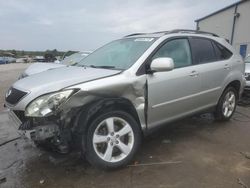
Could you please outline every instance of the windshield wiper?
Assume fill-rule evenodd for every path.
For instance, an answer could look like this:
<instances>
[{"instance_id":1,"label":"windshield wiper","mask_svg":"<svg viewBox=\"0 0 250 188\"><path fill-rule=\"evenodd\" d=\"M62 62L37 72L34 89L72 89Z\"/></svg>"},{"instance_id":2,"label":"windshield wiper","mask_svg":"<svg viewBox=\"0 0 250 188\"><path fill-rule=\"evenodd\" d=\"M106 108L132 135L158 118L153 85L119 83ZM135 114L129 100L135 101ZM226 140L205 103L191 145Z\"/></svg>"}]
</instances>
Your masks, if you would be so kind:
<instances>
[{"instance_id":1,"label":"windshield wiper","mask_svg":"<svg viewBox=\"0 0 250 188\"><path fill-rule=\"evenodd\" d=\"M104 66L106 65L101 66L91 65L88 67L95 68L99 68L110 69L114 69L116 67L114 66Z\"/></svg>"}]
</instances>

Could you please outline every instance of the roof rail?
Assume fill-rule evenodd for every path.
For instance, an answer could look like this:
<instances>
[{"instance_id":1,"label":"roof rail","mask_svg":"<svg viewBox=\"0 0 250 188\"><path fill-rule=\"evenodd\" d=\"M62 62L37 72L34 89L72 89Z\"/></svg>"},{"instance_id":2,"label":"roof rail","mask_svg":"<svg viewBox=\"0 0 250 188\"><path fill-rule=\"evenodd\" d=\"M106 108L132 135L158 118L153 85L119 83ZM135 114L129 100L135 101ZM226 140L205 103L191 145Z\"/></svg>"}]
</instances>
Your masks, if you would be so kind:
<instances>
[{"instance_id":1,"label":"roof rail","mask_svg":"<svg viewBox=\"0 0 250 188\"><path fill-rule=\"evenodd\" d=\"M220 37L218 35L210 32L201 31L197 30L182 29L174 29L176 30L172 30L165 33L167 34L172 33L187 33L202 34L211 35L216 37Z\"/></svg>"},{"instance_id":2,"label":"roof rail","mask_svg":"<svg viewBox=\"0 0 250 188\"><path fill-rule=\"evenodd\" d=\"M130 34L123 37L128 37L137 35L150 34L148 33L132 33L134 34Z\"/></svg>"},{"instance_id":3,"label":"roof rail","mask_svg":"<svg viewBox=\"0 0 250 188\"><path fill-rule=\"evenodd\" d=\"M210 32L200 31L196 30L182 29L177 29L173 30L167 31L162 31L150 33L135 33L128 35L124 36L127 37L139 35L154 34L165 34L180 33L187 33L200 34L211 35L216 37L220 37L218 35Z\"/></svg>"}]
</instances>

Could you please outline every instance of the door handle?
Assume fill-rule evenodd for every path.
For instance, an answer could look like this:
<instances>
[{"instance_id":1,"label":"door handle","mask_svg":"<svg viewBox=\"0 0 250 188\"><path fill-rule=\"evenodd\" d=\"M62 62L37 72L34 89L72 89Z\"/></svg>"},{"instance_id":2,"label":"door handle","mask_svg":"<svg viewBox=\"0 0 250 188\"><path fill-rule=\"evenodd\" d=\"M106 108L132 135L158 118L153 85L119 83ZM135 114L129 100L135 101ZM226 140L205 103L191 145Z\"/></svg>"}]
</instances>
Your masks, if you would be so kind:
<instances>
[{"instance_id":1,"label":"door handle","mask_svg":"<svg viewBox=\"0 0 250 188\"><path fill-rule=\"evenodd\" d=\"M224 69L229 70L230 68L229 64L225 64L224 67Z\"/></svg>"},{"instance_id":2,"label":"door handle","mask_svg":"<svg viewBox=\"0 0 250 188\"><path fill-rule=\"evenodd\" d=\"M194 70L195 71L192 71L189 75L189 76L193 77L197 77L199 74L198 72Z\"/></svg>"}]
</instances>

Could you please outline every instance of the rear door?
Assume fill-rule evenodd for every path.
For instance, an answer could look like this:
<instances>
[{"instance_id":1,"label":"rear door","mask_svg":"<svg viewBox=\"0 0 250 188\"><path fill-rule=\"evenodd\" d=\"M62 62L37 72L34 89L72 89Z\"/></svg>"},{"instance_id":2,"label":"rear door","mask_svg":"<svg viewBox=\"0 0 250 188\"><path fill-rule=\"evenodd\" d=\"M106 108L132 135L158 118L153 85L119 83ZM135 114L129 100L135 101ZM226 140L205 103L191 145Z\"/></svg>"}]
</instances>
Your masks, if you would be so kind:
<instances>
[{"instance_id":1,"label":"rear door","mask_svg":"<svg viewBox=\"0 0 250 188\"><path fill-rule=\"evenodd\" d=\"M205 108L206 107L212 106L216 104L221 94L221 90L223 85L223 83L226 77L230 72L232 65L230 61L228 61L232 54L224 47L218 43L210 39L199 37L192 37L189 39L191 47L193 56L193 60L196 65L197 72L199 71L201 78L201 98L204 99L200 101L202 106Z\"/></svg>"},{"instance_id":2,"label":"rear door","mask_svg":"<svg viewBox=\"0 0 250 188\"><path fill-rule=\"evenodd\" d=\"M152 57L151 61L156 58L163 57L169 57L173 59L175 68L173 70L165 72L156 72L152 74L147 74L148 88L148 124L149 128L151 128L161 124L172 120L188 114L198 108L200 104L197 101L196 95L200 92L201 82L199 73L193 65L192 60L191 52L188 40L187 38L179 38L175 39L172 39L166 42Z\"/></svg>"}]
</instances>

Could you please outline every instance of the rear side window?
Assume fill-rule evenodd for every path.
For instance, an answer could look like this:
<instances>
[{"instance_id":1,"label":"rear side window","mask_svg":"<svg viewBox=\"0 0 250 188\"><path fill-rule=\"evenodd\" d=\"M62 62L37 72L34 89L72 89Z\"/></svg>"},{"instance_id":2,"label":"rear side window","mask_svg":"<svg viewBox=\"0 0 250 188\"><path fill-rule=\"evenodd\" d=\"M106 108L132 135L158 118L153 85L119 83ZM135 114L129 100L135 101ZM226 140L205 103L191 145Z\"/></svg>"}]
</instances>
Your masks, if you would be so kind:
<instances>
[{"instance_id":1,"label":"rear side window","mask_svg":"<svg viewBox=\"0 0 250 188\"><path fill-rule=\"evenodd\" d=\"M192 51L193 55L194 64L199 64L211 62L216 61L217 59L212 42L210 40L202 38L191 38L190 41Z\"/></svg>"},{"instance_id":2,"label":"rear side window","mask_svg":"<svg viewBox=\"0 0 250 188\"><path fill-rule=\"evenodd\" d=\"M173 59L175 68L178 68L188 66L192 64L191 54L189 44L187 39L173 39L162 46L155 54L152 58L152 60L156 58L167 57L169 57Z\"/></svg>"},{"instance_id":3,"label":"rear side window","mask_svg":"<svg viewBox=\"0 0 250 188\"><path fill-rule=\"evenodd\" d=\"M232 55L232 51L231 53L228 49L216 42L213 42L213 44L217 58L217 60L224 60L229 59Z\"/></svg>"}]
</instances>

